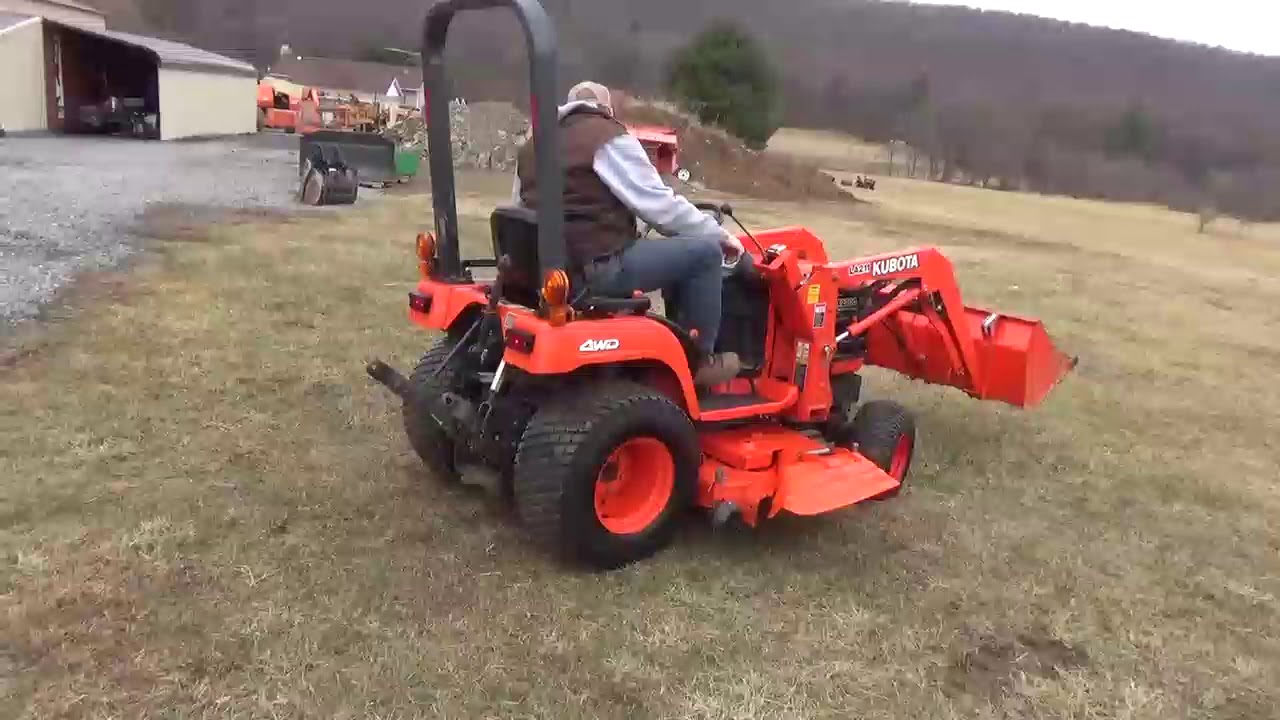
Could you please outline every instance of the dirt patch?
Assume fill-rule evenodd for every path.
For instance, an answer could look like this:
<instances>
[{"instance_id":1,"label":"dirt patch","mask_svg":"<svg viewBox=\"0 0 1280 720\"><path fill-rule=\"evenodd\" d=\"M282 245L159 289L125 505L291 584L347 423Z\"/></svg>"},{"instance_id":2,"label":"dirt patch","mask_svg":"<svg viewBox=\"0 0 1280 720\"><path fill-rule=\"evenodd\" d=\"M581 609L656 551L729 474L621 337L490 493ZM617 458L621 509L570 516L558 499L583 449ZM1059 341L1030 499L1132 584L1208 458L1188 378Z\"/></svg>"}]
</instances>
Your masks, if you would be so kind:
<instances>
[{"instance_id":1,"label":"dirt patch","mask_svg":"<svg viewBox=\"0 0 1280 720\"><path fill-rule=\"evenodd\" d=\"M38 344L9 348L0 348L0 371L19 368L38 357L43 347Z\"/></svg>"},{"instance_id":2,"label":"dirt patch","mask_svg":"<svg viewBox=\"0 0 1280 720\"><path fill-rule=\"evenodd\" d=\"M280 209L263 207L251 208L230 208L181 203L154 203L147 206L137 219L133 230L139 236L147 239L171 242L203 242L208 240L208 229L215 225L237 225L286 222L297 213Z\"/></svg>"},{"instance_id":3,"label":"dirt patch","mask_svg":"<svg viewBox=\"0 0 1280 720\"><path fill-rule=\"evenodd\" d=\"M1086 652L1047 635L1023 633L1010 637L984 637L971 644L956 657L948 671L946 686L951 694L964 693L996 700L1010 690L1018 678L1056 678L1063 672L1084 667L1089 662Z\"/></svg>"},{"instance_id":4,"label":"dirt patch","mask_svg":"<svg viewBox=\"0 0 1280 720\"><path fill-rule=\"evenodd\" d=\"M820 200L858 202L854 196L838 187L832 177L822 172L817 165L774 153L752 151L722 131L701 125L694 119L671 110L627 98L620 103L619 118L628 123L661 125L676 128L680 143L680 164L689 170L693 179L711 189L760 199L780 201Z\"/></svg>"},{"instance_id":5,"label":"dirt patch","mask_svg":"<svg viewBox=\"0 0 1280 720\"><path fill-rule=\"evenodd\" d=\"M32 323L27 326L20 326L8 334L0 334L0 373L22 369L39 362L50 347L50 338L43 332L44 326L74 317L77 309L95 305L121 303L138 290L129 280L125 270L104 270L81 273L74 283L60 287L50 301L40 308Z\"/></svg>"}]
</instances>

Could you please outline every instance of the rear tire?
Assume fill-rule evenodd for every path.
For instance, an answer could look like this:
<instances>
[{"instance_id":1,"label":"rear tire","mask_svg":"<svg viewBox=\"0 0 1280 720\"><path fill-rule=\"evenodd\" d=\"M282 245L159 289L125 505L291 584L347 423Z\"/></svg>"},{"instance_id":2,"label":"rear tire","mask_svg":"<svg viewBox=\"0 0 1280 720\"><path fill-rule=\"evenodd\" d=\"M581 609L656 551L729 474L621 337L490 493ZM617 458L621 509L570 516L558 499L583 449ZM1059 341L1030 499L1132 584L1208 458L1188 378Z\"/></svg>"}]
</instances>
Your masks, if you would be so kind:
<instances>
[{"instance_id":1,"label":"rear tire","mask_svg":"<svg viewBox=\"0 0 1280 720\"><path fill-rule=\"evenodd\" d=\"M515 460L514 489L517 511L535 539L568 560L601 569L614 569L652 556L670 543L682 512L692 504L701 457L698 434L685 411L659 392L631 382L582 386L540 407L524 432Z\"/></svg>"},{"instance_id":2,"label":"rear tire","mask_svg":"<svg viewBox=\"0 0 1280 720\"><path fill-rule=\"evenodd\" d=\"M410 443L416 453L438 478L450 484L457 483L459 479L454 460L454 444L432 417L426 406L405 402L402 412L404 428ZM456 341L448 338L440 338L424 355L410 377L410 382L419 396L438 397L447 392L456 392L461 381L461 376L455 362L444 368L446 358L456 345Z\"/></svg>"},{"instance_id":3,"label":"rear tire","mask_svg":"<svg viewBox=\"0 0 1280 720\"><path fill-rule=\"evenodd\" d=\"M865 404L859 409L852 423L850 437L860 453L904 485L914 456L916 436L915 421L912 413L899 404L888 401L873 401ZM897 488L877 498L883 499L895 496L901 491L901 483Z\"/></svg>"}]
</instances>

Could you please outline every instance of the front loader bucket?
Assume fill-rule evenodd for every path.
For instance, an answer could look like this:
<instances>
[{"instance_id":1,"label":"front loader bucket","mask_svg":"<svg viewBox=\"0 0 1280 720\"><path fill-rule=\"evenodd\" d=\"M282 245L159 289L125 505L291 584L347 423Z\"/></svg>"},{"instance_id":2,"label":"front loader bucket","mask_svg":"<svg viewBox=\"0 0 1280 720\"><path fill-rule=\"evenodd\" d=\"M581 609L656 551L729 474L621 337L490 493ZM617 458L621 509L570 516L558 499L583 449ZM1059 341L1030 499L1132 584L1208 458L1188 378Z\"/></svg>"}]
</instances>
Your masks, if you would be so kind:
<instances>
[{"instance_id":1,"label":"front loader bucket","mask_svg":"<svg viewBox=\"0 0 1280 720\"><path fill-rule=\"evenodd\" d=\"M303 135L300 141L299 172L303 174L306 161L318 153L331 162L338 161L357 171L360 183L390 184L398 182L399 178L396 167L396 150L394 142L376 133L332 130L317 130Z\"/></svg>"},{"instance_id":2,"label":"front loader bucket","mask_svg":"<svg viewBox=\"0 0 1280 720\"><path fill-rule=\"evenodd\" d=\"M980 399L998 401L1025 408L1037 406L1078 362L1057 350L1040 321L965 307L963 322L956 324L956 330L973 348L973 367L970 373L963 372L967 365L961 349L948 342L946 325L920 313L901 310L868 332L867 362L929 383L957 387Z\"/></svg>"},{"instance_id":3,"label":"front loader bucket","mask_svg":"<svg viewBox=\"0 0 1280 720\"><path fill-rule=\"evenodd\" d=\"M1020 407L1032 407L1041 403L1055 386L1076 366L1078 358L1069 357L1058 350L1040 321L1005 315L974 308L965 308L966 324L974 341L981 370L980 384L975 393L978 398L1002 401Z\"/></svg>"}]
</instances>

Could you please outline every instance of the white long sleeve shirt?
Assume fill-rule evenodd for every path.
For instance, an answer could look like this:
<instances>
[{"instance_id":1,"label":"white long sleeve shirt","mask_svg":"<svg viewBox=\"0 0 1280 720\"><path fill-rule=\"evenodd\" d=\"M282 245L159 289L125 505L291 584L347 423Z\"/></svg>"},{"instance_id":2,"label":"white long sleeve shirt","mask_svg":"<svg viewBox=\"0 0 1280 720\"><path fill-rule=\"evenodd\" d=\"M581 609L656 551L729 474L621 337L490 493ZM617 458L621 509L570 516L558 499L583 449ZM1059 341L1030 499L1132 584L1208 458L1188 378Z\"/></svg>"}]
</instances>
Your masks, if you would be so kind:
<instances>
[{"instance_id":1,"label":"white long sleeve shirt","mask_svg":"<svg viewBox=\"0 0 1280 720\"><path fill-rule=\"evenodd\" d=\"M629 133L617 137L600 147L593 159L593 169L618 200L628 207L639 220L667 237L678 235L699 235L714 237L725 233L719 224L665 184L639 141ZM563 118L572 110L591 103L580 101L559 107L559 117ZM513 203L521 205L521 184L517 173L513 188Z\"/></svg>"}]
</instances>

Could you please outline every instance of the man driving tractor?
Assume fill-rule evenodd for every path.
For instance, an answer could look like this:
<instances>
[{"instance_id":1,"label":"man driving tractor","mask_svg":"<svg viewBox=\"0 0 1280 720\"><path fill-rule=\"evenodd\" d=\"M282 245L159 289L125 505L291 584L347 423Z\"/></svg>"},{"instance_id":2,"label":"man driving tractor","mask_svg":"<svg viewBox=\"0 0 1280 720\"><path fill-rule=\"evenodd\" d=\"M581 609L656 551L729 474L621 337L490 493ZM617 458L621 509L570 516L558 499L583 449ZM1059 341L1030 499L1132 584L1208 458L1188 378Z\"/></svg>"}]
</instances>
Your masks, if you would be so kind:
<instances>
[{"instance_id":1,"label":"man driving tractor","mask_svg":"<svg viewBox=\"0 0 1280 720\"><path fill-rule=\"evenodd\" d=\"M603 85L586 81L572 88L559 112L562 135L561 163L564 173L565 236L571 271L599 295L627 298L638 292L663 291L665 298L676 305L675 321L695 335L707 358L695 374L695 383L706 388L736 378L741 362L735 353L714 353L721 320L722 267L725 257L736 258L744 251L740 240L666 185L638 140L614 116L611 92ZM513 192L514 203L536 210L539 198L532 139L520 150ZM641 239L637 219L663 235L665 239Z\"/></svg>"}]
</instances>

